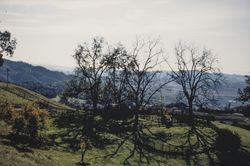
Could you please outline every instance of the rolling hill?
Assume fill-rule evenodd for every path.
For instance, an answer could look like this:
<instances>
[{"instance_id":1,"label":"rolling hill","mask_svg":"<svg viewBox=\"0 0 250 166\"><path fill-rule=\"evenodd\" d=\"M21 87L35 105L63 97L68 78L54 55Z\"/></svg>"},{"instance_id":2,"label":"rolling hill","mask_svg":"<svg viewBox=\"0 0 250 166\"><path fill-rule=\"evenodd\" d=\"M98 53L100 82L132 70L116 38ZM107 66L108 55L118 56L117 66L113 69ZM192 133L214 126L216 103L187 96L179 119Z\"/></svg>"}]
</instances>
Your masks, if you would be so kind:
<instances>
[{"instance_id":1,"label":"rolling hill","mask_svg":"<svg viewBox=\"0 0 250 166\"><path fill-rule=\"evenodd\" d=\"M9 70L9 82L12 82L17 84L20 83L27 82L27 80L30 82L40 83L42 84L46 84L63 83L69 79L69 76L61 72L48 70L47 68L40 66L34 66L30 64L24 62L20 62L12 61L5 59L4 62L3 66L0 67L0 80L2 81L6 81L6 73L7 67Z\"/></svg>"},{"instance_id":2,"label":"rolling hill","mask_svg":"<svg viewBox=\"0 0 250 166\"><path fill-rule=\"evenodd\" d=\"M59 94L63 92L65 84L71 77L67 75L62 72L54 71L49 70L44 67L40 66L34 66L30 64L23 62L18 62L12 61L5 59L4 62L3 66L0 67L0 82L7 82L7 69L8 71L8 81L15 84L20 85L26 88L39 93L47 97L52 98Z\"/></svg>"}]
</instances>

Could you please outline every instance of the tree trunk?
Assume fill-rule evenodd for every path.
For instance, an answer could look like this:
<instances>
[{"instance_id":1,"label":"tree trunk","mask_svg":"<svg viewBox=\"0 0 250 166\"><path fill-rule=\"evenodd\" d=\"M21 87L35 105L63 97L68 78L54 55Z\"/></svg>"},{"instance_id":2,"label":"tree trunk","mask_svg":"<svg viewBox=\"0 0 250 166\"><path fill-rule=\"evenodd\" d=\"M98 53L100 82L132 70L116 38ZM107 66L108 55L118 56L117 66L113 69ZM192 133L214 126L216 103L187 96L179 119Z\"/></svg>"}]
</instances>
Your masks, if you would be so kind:
<instances>
[{"instance_id":1,"label":"tree trunk","mask_svg":"<svg viewBox=\"0 0 250 166\"><path fill-rule=\"evenodd\" d=\"M133 129L134 127L133 131L134 130L133 132L134 136L134 147L136 148L138 145L138 134L137 136L138 132L139 119L139 115L137 110L135 111L134 120L134 124Z\"/></svg>"},{"instance_id":2,"label":"tree trunk","mask_svg":"<svg viewBox=\"0 0 250 166\"><path fill-rule=\"evenodd\" d=\"M189 118L188 116L189 120L188 118L189 124L190 125L193 127L194 127L194 121L193 108L193 104L192 100L190 100L188 101L189 107L188 112L189 110L188 114Z\"/></svg>"},{"instance_id":3,"label":"tree trunk","mask_svg":"<svg viewBox=\"0 0 250 166\"><path fill-rule=\"evenodd\" d=\"M81 158L81 163L84 163L84 157L86 152L86 148L82 151Z\"/></svg>"}]
</instances>

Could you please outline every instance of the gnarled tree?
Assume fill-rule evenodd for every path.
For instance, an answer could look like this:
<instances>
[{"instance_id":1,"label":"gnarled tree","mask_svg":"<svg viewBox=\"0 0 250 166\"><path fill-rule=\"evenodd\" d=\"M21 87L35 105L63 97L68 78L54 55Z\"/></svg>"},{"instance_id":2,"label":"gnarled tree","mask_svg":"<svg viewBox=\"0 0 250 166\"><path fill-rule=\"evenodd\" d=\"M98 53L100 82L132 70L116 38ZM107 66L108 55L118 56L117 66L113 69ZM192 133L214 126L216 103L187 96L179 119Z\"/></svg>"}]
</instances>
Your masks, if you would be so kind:
<instances>
[{"instance_id":1,"label":"gnarled tree","mask_svg":"<svg viewBox=\"0 0 250 166\"><path fill-rule=\"evenodd\" d=\"M183 95L188 105L188 113L190 117L191 123L193 120L193 112L194 106L201 106L208 103L213 100L219 86L220 86L223 79L222 75L218 67L216 67L218 61L213 55L211 51L206 49L200 49L196 47L190 45L184 44L180 42L175 48L175 53L176 61L175 65L171 64L167 59L166 61L171 70L170 75L175 81L175 82L181 86Z\"/></svg>"},{"instance_id":2,"label":"gnarled tree","mask_svg":"<svg viewBox=\"0 0 250 166\"><path fill-rule=\"evenodd\" d=\"M132 149L130 149L130 153L124 161L124 164L127 164L129 159L137 153L142 161L142 158L146 159L147 163L149 163L150 158L148 149L145 147L147 143L145 140L149 137L147 133L144 132L144 125L140 122L139 118L140 114L143 114L152 101L152 99L159 90L169 83L172 80L167 80L162 82L158 79L160 74L159 67L160 62L158 57L162 54L162 50L159 47L159 41L157 40L151 41L137 40L133 49L129 54L131 59L130 63L123 70L125 76L129 94L128 98L130 101L130 107L133 115L131 119L131 123L132 129L131 133L127 133L119 145L117 149L113 155L115 155L127 140L131 140L133 144Z\"/></svg>"}]
</instances>

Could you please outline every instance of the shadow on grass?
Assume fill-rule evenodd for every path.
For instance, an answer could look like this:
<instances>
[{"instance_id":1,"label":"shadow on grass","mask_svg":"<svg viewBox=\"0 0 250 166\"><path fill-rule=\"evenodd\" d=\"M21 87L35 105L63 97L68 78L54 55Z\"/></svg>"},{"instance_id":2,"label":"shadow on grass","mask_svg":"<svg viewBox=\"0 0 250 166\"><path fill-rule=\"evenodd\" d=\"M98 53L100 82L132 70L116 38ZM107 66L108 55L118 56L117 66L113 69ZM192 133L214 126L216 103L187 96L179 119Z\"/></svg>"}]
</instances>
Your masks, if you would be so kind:
<instances>
[{"instance_id":1,"label":"shadow on grass","mask_svg":"<svg viewBox=\"0 0 250 166\"><path fill-rule=\"evenodd\" d=\"M185 137L186 141L178 145L174 145L169 142L172 138L170 137L172 136L165 133L153 133L150 129L145 126L141 124L137 124L134 128L133 132L127 133L122 139L119 143L116 150L111 154L110 154L105 157L114 157L120 150L123 145L129 140L132 144L132 148L129 149L130 151L124 162L124 165L130 165L129 159L137 153L139 156L140 163L150 164L151 161L154 161L159 164L164 164L164 161L154 156L160 156L164 157L177 159L181 159L185 161L186 165L200 165L204 164L204 157L200 157L205 155L207 159L208 165L250 165L250 157L248 152L242 148L240 137L233 134L230 130L223 132L224 130L218 128L210 123L206 122L202 124L195 124L195 126L190 126L190 129L185 133L183 133L181 137ZM211 134L206 132L207 129L211 130Z\"/></svg>"},{"instance_id":2,"label":"shadow on grass","mask_svg":"<svg viewBox=\"0 0 250 166\"><path fill-rule=\"evenodd\" d=\"M47 137L51 140L51 145L55 145L57 146L64 145L62 144L67 145L66 150L71 151L77 151L81 148L79 146L81 137L86 136L94 147L96 148L103 149L108 145L114 144L116 140L115 139L107 138L106 137L104 133L107 131L110 131L117 132L117 128L119 128L119 132L125 132L118 127L118 125L123 126L118 124L110 123L110 120L107 120L101 117L101 115L97 114L91 114L90 116L89 112L77 111L72 111L70 112L62 113L57 115L56 119L54 121L55 126L60 129L64 129L66 131L62 133L51 134ZM59 139L62 141L57 142L54 140Z\"/></svg>"},{"instance_id":3,"label":"shadow on grass","mask_svg":"<svg viewBox=\"0 0 250 166\"><path fill-rule=\"evenodd\" d=\"M0 142L5 145L14 147L17 151L22 152L33 152L32 148L46 149L45 142L43 140L39 139L31 139L30 137L23 135L7 134L9 135L1 135L0 138Z\"/></svg>"}]
</instances>

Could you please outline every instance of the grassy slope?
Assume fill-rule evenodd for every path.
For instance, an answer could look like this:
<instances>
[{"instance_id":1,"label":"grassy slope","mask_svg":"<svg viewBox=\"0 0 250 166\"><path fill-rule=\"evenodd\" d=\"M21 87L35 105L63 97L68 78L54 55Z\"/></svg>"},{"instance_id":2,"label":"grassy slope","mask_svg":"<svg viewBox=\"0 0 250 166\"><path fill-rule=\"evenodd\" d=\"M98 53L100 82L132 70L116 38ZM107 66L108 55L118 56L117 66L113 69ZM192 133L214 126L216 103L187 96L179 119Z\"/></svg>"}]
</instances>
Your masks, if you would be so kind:
<instances>
[{"instance_id":1,"label":"grassy slope","mask_svg":"<svg viewBox=\"0 0 250 166\"><path fill-rule=\"evenodd\" d=\"M65 110L70 109L69 107L51 100L39 94L16 85L10 84L7 87L6 83L0 83L0 103L6 102L11 103L17 105L23 105L29 103L35 103L42 102L40 103L46 102L48 103L50 107L57 109L61 109Z\"/></svg>"},{"instance_id":2,"label":"grassy slope","mask_svg":"<svg viewBox=\"0 0 250 166\"><path fill-rule=\"evenodd\" d=\"M0 138L0 165L16 165L20 166L25 165L74 165L80 161L80 152L69 152L67 149L67 144L64 143L60 137L56 141L57 145L52 147L47 150L28 148L31 152L26 152L19 149L19 145L11 146L9 140L3 136L11 131L6 124L0 121L0 132L2 135ZM87 152L86 156L86 160L92 165L122 165L122 162L128 154L127 148L132 146L128 142L120 151L118 155L111 159L104 160L103 157L104 155L112 153L115 149L117 145L110 145L104 149L93 149ZM223 124L219 123L215 124L221 128L227 128L240 135L242 140L242 145L245 147L250 147L250 132L244 129ZM180 134L187 131L187 127L173 127L168 129L166 128L152 128L152 131L156 132L159 131L163 131L173 134L172 142L174 144L178 144L182 141L180 137L179 138ZM173 165L177 166L186 165L186 160L179 158L169 157L165 158L157 156L156 158L163 161L160 165ZM199 161L199 165L208 165L208 160L206 155L202 154L195 159ZM51 128L46 134L58 133L62 133L65 131L54 128ZM139 156L136 156L130 160L132 165L139 165L137 158ZM110 138L115 139L117 138L113 135L105 135ZM157 165L153 161L150 165ZM195 165L192 160L190 165ZM250 152L250 148L246 150Z\"/></svg>"}]
</instances>

